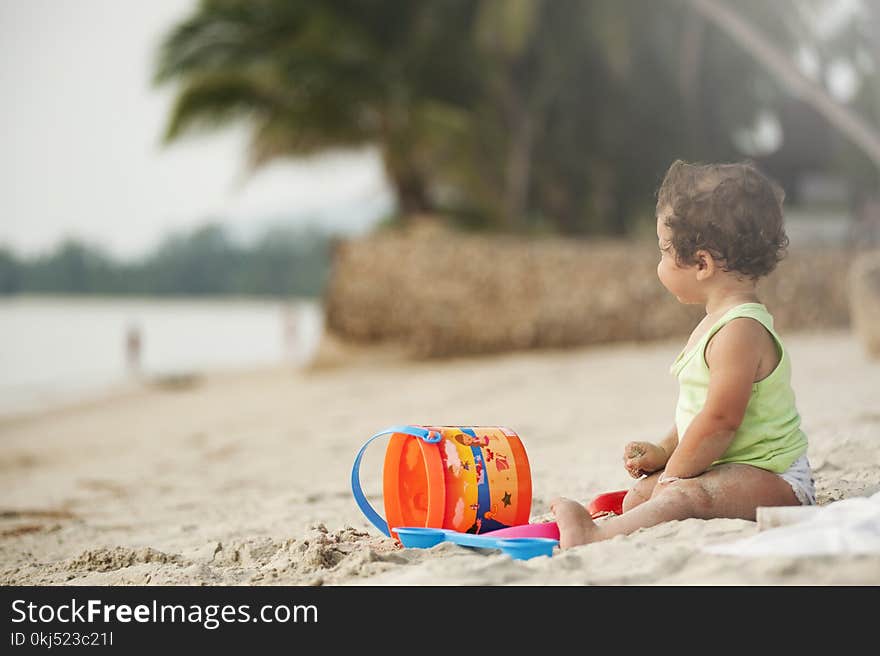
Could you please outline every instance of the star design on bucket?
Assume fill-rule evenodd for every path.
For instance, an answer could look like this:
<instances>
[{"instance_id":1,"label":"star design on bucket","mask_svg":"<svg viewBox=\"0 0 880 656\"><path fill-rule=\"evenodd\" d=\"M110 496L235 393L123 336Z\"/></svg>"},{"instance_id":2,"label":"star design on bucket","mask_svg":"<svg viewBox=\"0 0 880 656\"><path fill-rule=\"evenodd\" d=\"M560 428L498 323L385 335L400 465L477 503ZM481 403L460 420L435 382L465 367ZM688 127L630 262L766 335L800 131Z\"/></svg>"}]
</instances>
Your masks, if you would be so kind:
<instances>
[{"instance_id":1,"label":"star design on bucket","mask_svg":"<svg viewBox=\"0 0 880 656\"><path fill-rule=\"evenodd\" d=\"M511 495L509 492L505 492L505 493L502 498L502 503L503 503L505 507L510 506L512 502Z\"/></svg>"}]
</instances>

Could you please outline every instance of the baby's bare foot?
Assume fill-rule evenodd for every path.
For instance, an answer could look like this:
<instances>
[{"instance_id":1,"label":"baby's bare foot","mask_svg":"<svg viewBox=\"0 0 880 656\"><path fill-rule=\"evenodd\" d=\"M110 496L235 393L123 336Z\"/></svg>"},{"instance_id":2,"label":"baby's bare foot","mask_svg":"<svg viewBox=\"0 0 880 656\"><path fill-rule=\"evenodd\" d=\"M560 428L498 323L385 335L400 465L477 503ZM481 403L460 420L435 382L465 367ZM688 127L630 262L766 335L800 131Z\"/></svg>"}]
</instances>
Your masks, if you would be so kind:
<instances>
[{"instance_id":1,"label":"baby's bare foot","mask_svg":"<svg viewBox=\"0 0 880 656\"><path fill-rule=\"evenodd\" d=\"M560 497L551 501L550 508L556 519L560 534L560 548L565 549L599 540L598 528L584 506L570 499Z\"/></svg>"}]
</instances>

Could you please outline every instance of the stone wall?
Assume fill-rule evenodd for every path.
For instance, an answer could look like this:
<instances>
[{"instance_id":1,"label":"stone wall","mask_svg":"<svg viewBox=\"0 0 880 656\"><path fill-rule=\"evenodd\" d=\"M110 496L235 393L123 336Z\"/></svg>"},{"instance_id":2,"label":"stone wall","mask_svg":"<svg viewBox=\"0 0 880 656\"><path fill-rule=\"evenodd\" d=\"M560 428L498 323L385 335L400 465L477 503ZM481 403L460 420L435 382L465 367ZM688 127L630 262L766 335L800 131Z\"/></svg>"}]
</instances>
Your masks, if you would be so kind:
<instances>
[{"instance_id":1,"label":"stone wall","mask_svg":"<svg viewBox=\"0 0 880 656\"><path fill-rule=\"evenodd\" d=\"M432 223L423 223L405 232L387 232L339 243L335 249L332 272L325 293L326 328L333 337L347 342L396 344L406 349L413 358L429 358L539 348L559 348L617 341L640 341L671 338L685 339L703 313L701 306L683 306L661 286L655 272L659 254L655 242L585 241L555 238L529 239L456 233ZM850 256L843 248L793 251L760 287L762 298L776 318L776 326L783 332L846 327L849 323L846 282Z\"/></svg>"}]
</instances>

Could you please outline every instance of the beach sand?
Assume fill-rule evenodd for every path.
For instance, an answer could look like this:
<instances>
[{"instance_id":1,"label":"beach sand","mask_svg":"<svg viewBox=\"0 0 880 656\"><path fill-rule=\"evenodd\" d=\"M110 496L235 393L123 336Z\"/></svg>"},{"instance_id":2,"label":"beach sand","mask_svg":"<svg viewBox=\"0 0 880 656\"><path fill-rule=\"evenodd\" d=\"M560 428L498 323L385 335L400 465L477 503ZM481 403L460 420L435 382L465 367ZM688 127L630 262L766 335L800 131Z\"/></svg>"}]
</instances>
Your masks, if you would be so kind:
<instances>
[{"instance_id":1,"label":"beach sand","mask_svg":"<svg viewBox=\"0 0 880 656\"><path fill-rule=\"evenodd\" d=\"M737 557L708 554L703 547L756 534L756 522L723 519L671 522L607 541L525 561L513 560L498 552L442 544L429 550L402 549L371 526L356 507L349 488L350 467L361 444L376 431L395 424L506 425L520 433L533 469L532 521L550 519L548 501L559 494L586 502L598 493L631 486L620 457L626 440L658 438L672 425L676 388L668 369L681 343L660 342L416 363L365 354L346 366L309 371L275 369L211 376L173 386L147 386L92 403L0 420L0 582L6 585L322 584L327 585L577 585L718 584L749 585L880 584L880 556ZM856 338L846 332L787 335L798 405L808 437L820 505L848 497L869 496L880 489L880 361L868 359ZM380 478L385 441L368 450L361 476L374 503L381 511Z\"/></svg>"}]
</instances>

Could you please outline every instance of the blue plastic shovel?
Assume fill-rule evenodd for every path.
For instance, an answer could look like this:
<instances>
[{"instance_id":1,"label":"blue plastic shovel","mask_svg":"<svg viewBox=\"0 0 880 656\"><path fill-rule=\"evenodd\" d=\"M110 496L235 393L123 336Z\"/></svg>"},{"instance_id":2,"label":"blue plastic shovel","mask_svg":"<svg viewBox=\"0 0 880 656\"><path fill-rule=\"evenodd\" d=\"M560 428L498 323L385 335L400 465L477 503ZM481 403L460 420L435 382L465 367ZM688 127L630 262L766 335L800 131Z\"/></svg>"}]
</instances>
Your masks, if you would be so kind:
<instances>
[{"instance_id":1,"label":"blue plastic shovel","mask_svg":"<svg viewBox=\"0 0 880 656\"><path fill-rule=\"evenodd\" d=\"M392 529L398 536L403 546L409 548L429 548L447 540L461 546L489 549L498 549L513 559L526 560L539 556L552 556L554 547L560 544L558 540L547 538L528 537L514 538L495 538L488 535L481 535L459 532L447 529L420 527L399 527Z\"/></svg>"}]
</instances>

